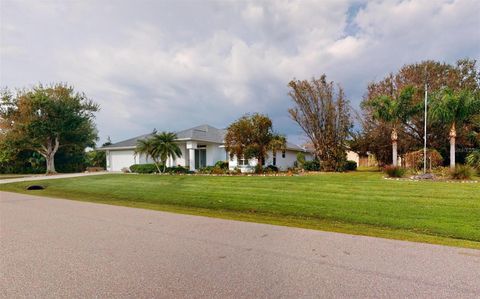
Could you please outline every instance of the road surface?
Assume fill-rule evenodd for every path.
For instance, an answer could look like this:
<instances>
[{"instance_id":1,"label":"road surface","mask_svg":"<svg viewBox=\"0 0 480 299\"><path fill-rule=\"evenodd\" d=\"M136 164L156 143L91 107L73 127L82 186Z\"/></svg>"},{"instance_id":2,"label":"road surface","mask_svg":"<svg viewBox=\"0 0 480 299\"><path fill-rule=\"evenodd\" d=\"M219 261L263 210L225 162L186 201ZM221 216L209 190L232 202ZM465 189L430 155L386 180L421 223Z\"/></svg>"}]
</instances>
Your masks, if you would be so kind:
<instances>
[{"instance_id":1,"label":"road surface","mask_svg":"<svg viewBox=\"0 0 480 299\"><path fill-rule=\"evenodd\" d=\"M431 298L480 298L480 250L474 250L391 240L261 224L225 220L105 205L0 192L0 296L6 298L30 297L123 298L306 298L426 297Z\"/></svg>"}]
</instances>

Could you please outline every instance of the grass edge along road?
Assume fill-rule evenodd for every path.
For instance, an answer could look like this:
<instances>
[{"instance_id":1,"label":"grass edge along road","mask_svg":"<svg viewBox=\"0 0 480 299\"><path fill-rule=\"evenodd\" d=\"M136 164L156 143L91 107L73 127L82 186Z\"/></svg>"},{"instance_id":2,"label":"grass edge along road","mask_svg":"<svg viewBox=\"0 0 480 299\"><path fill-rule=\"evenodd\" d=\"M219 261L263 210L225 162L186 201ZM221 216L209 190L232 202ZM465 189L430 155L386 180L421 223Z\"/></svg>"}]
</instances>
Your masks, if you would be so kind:
<instances>
[{"instance_id":1,"label":"grass edge along road","mask_svg":"<svg viewBox=\"0 0 480 299\"><path fill-rule=\"evenodd\" d=\"M290 177L227 177L132 175L113 174L100 176L17 183L0 185L0 190L18 192L28 194L180 213L304 228L411 241L480 249L479 235L480 225L480 184L472 184L429 182L385 181L380 173L354 172L345 174L323 174L312 176ZM42 184L48 188L40 191L26 191L25 187L31 184Z\"/></svg>"}]
</instances>

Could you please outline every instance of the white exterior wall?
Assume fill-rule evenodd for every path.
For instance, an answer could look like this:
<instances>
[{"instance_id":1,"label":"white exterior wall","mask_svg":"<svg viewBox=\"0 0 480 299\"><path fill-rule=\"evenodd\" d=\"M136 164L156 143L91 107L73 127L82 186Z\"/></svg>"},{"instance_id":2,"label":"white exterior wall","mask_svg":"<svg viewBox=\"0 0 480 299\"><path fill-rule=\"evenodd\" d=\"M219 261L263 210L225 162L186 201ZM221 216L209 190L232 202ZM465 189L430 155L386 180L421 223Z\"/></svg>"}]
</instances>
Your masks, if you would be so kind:
<instances>
[{"instance_id":1,"label":"white exterior wall","mask_svg":"<svg viewBox=\"0 0 480 299\"><path fill-rule=\"evenodd\" d=\"M224 147L219 147L222 145L218 144L208 144L207 147L206 158L207 166L211 166L215 165L216 162L221 161L226 161L227 159L227 155Z\"/></svg>"},{"instance_id":2,"label":"white exterior wall","mask_svg":"<svg viewBox=\"0 0 480 299\"><path fill-rule=\"evenodd\" d=\"M348 151L347 154L347 160L355 161L357 164L357 166L361 165L359 163L360 158L359 160L359 155L356 153L352 151Z\"/></svg>"},{"instance_id":3,"label":"white exterior wall","mask_svg":"<svg viewBox=\"0 0 480 299\"><path fill-rule=\"evenodd\" d=\"M281 151L276 151L276 162L275 166L277 166L281 171L285 171L289 168L294 167L295 163L297 159L296 154L297 156L298 151L290 150L285 151L285 157L283 157ZM237 161L237 157L235 156L231 159L229 159L229 168L232 170L238 168L242 170L242 172L253 172L258 162L257 159L249 159L249 166L238 166ZM265 162L265 166L273 165L273 156L272 152L269 152L268 157ZM313 159L313 157L310 153L304 152L305 158L308 161Z\"/></svg>"}]
</instances>

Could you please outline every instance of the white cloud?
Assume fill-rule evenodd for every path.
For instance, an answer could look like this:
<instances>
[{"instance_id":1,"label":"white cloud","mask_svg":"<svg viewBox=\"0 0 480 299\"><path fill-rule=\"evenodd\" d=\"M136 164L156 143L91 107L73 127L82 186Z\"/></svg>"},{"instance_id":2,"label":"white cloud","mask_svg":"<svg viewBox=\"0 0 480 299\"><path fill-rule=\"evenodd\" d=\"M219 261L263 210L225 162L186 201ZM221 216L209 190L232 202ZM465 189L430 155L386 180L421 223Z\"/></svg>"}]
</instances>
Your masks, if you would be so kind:
<instances>
[{"instance_id":1,"label":"white cloud","mask_svg":"<svg viewBox=\"0 0 480 299\"><path fill-rule=\"evenodd\" d=\"M480 58L479 2L466 0L448 1L308 1L192 2L116 1L114 6L110 1L63 2L57 1L16 2L3 0L1 14L0 83L12 87L20 87L42 82L67 81L86 93L101 104L102 110L98 115L98 125L102 138L111 135L114 141L150 131L154 126L158 129L175 130L202 123L223 126L245 113L258 111L270 114L279 131L295 136L301 131L288 117L289 102L287 84L292 78L304 79L324 73L344 86L352 102L358 103L369 81L379 79L404 64L426 59L434 59L451 62L463 57Z\"/></svg>"}]
</instances>

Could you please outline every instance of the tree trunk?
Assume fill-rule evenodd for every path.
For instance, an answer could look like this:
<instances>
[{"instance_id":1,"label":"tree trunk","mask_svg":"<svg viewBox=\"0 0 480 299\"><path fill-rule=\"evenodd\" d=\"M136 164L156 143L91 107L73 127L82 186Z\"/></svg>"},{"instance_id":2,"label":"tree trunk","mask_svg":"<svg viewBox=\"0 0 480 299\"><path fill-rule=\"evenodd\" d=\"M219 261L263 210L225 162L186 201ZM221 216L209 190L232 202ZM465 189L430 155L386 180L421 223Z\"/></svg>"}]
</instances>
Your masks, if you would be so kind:
<instances>
[{"instance_id":1,"label":"tree trunk","mask_svg":"<svg viewBox=\"0 0 480 299\"><path fill-rule=\"evenodd\" d=\"M46 174L53 174L57 173L55 169L54 157L59 147L59 138L57 135L53 141L51 138L47 138L46 146L42 146L42 150L38 151L46 160Z\"/></svg>"},{"instance_id":2,"label":"tree trunk","mask_svg":"<svg viewBox=\"0 0 480 299\"><path fill-rule=\"evenodd\" d=\"M258 173L263 173L263 157L259 157L257 160L258 165L257 167Z\"/></svg>"},{"instance_id":3,"label":"tree trunk","mask_svg":"<svg viewBox=\"0 0 480 299\"><path fill-rule=\"evenodd\" d=\"M453 123L449 134L450 140L450 167L451 169L455 169L455 148L456 130L455 123Z\"/></svg>"},{"instance_id":4,"label":"tree trunk","mask_svg":"<svg viewBox=\"0 0 480 299\"><path fill-rule=\"evenodd\" d=\"M165 173L166 169L166 162L168 161L165 160L161 162L163 162L163 173Z\"/></svg>"},{"instance_id":5,"label":"tree trunk","mask_svg":"<svg viewBox=\"0 0 480 299\"><path fill-rule=\"evenodd\" d=\"M157 160L152 158L153 162L154 160L154 165L156 166L158 173L161 173L160 166L159 168L158 161Z\"/></svg>"},{"instance_id":6,"label":"tree trunk","mask_svg":"<svg viewBox=\"0 0 480 299\"><path fill-rule=\"evenodd\" d=\"M393 128L391 135L392 147L392 162L393 166L397 166L398 162L397 149L397 143L398 137L396 128Z\"/></svg>"},{"instance_id":7,"label":"tree trunk","mask_svg":"<svg viewBox=\"0 0 480 299\"><path fill-rule=\"evenodd\" d=\"M46 161L46 173L49 174L54 174L56 173L54 159L54 153L49 155L48 155L45 157Z\"/></svg>"}]
</instances>

